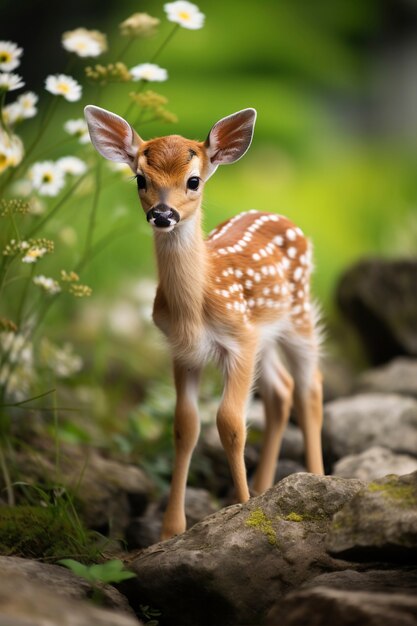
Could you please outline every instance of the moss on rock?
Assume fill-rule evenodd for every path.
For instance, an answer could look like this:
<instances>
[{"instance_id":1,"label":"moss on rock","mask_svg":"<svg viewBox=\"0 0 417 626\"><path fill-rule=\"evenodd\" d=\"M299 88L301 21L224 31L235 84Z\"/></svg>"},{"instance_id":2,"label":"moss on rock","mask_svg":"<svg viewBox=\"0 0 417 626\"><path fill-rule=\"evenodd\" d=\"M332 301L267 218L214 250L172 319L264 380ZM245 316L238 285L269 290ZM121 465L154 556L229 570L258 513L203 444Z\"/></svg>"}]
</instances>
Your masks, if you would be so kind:
<instances>
[{"instance_id":1,"label":"moss on rock","mask_svg":"<svg viewBox=\"0 0 417 626\"><path fill-rule=\"evenodd\" d=\"M245 522L245 525L256 529L263 533L267 538L270 545L277 546L278 542L275 531L272 525L272 521L268 518L261 508L257 508L250 512L248 517Z\"/></svg>"}]
</instances>

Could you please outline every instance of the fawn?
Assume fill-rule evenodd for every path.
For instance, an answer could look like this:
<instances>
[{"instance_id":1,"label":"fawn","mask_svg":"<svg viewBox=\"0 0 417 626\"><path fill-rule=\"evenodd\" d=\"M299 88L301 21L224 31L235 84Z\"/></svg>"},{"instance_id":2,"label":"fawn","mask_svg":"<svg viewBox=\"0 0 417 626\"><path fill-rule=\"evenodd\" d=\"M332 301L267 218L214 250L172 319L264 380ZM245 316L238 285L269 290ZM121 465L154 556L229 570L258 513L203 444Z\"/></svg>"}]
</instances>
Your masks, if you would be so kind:
<instances>
[{"instance_id":1,"label":"fawn","mask_svg":"<svg viewBox=\"0 0 417 626\"><path fill-rule=\"evenodd\" d=\"M256 114L254 109L248 108L221 119L212 128L204 143L173 135L144 141L122 117L90 104L84 109L92 142L97 151L107 159L128 164L136 177L139 197L147 219L153 228L159 279L153 310L153 320L167 337L172 353L176 398L174 426L175 458L169 499L163 522L162 539L185 531L184 497L190 460L199 435L197 407L198 384L202 367L211 358L224 371L224 390L217 416L218 432L228 460L238 501L244 502L250 499L244 460L245 428L245 408L255 379L264 404L266 423L260 460L253 483L253 492L260 493L272 485L282 437L293 401L305 442L307 470L319 474L323 473L321 442L322 408L322 385L318 364L320 343L315 310L310 303L309 280L312 267L310 244L299 228L284 216L253 210L236 215L219 226L204 240L201 224L202 193L205 183L220 164L233 163L243 156L251 144ZM277 346L284 357L290 375L278 356Z\"/></svg>"}]
</instances>

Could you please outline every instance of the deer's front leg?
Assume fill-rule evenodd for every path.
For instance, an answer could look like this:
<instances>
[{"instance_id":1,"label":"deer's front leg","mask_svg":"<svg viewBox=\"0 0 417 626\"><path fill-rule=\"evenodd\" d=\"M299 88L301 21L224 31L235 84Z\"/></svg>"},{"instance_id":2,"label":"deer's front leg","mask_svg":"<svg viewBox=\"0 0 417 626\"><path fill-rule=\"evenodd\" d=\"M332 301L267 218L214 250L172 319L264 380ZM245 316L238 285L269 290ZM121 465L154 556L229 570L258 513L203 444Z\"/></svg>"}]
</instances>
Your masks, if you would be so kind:
<instances>
[{"instance_id":1,"label":"deer's front leg","mask_svg":"<svg viewBox=\"0 0 417 626\"><path fill-rule=\"evenodd\" d=\"M253 379L255 356L254 346L251 344L242 349L239 359L230 363L227 369L225 386L222 400L217 415L217 425L221 441L226 453L234 484L237 498L239 502L245 502L249 499L249 495L244 458L244 450L246 438L245 410Z\"/></svg>"},{"instance_id":2,"label":"deer's front leg","mask_svg":"<svg viewBox=\"0 0 417 626\"><path fill-rule=\"evenodd\" d=\"M178 362L174 362L174 377L177 397L175 410L174 429L175 457L169 499L163 522L162 534L161 539L167 539L186 530L185 505L185 494L188 472L192 454L198 438L200 426L197 410L197 398L200 370L188 368Z\"/></svg>"}]
</instances>

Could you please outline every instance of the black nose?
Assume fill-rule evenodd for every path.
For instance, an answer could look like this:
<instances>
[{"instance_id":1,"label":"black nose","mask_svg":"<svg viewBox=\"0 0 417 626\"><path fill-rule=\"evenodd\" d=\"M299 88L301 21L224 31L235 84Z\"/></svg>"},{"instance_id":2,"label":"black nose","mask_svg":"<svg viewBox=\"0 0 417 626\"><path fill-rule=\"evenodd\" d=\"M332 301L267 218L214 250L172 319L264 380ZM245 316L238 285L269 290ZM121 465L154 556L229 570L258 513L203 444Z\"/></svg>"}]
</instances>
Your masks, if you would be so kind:
<instances>
[{"instance_id":1,"label":"black nose","mask_svg":"<svg viewBox=\"0 0 417 626\"><path fill-rule=\"evenodd\" d=\"M154 225L158 227L166 227L171 226L173 222L179 223L180 217L178 212L174 209L167 206L168 205L160 204L153 208L148 211L147 216L147 222L153 220Z\"/></svg>"}]
</instances>

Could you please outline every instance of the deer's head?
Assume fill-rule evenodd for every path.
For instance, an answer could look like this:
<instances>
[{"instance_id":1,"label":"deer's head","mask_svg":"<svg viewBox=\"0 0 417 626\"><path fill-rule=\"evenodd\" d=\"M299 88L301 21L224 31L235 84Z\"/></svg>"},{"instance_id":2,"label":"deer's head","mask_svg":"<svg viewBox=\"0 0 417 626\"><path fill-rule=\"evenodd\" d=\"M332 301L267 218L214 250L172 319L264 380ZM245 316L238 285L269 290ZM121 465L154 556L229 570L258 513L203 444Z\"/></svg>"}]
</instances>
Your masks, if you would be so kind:
<instances>
[{"instance_id":1,"label":"deer's head","mask_svg":"<svg viewBox=\"0 0 417 626\"><path fill-rule=\"evenodd\" d=\"M135 131L122 117L96 106L90 105L85 108L85 115L93 145L102 156L112 161L128 164L136 177L140 200L148 221L156 230L168 232L185 222L199 209L204 185L220 164L233 163L243 156L250 146L257 112L251 108L245 109L222 119L213 126L205 142L190 140L177 135L167 136L145 141Z\"/></svg>"}]
</instances>

